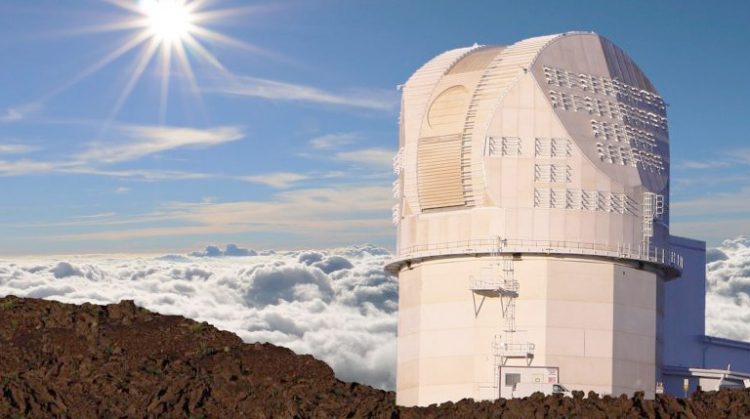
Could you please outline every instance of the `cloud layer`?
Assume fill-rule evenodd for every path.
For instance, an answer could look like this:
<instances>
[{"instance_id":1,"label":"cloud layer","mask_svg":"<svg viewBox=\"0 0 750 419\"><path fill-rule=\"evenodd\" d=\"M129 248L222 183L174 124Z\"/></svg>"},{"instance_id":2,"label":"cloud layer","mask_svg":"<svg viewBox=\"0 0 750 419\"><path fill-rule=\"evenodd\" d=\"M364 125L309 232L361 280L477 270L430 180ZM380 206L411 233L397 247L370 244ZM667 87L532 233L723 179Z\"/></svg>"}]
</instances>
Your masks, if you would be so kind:
<instances>
[{"instance_id":1,"label":"cloud layer","mask_svg":"<svg viewBox=\"0 0 750 419\"><path fill-rule=\"evenodd\" d=\"M330 364L341 379L361 382L382 388L393 389L395 382L397 283L393 277L383 271L383 264L390 256L387 250L372 246L364 246L327 250L284 252L265 251L257 252L230 245L223 250L213 246L190 255L170 255L154 258L114 258L87 256L0 261L0 294L52 299L72 303L90 302L104 304L132 298L139 305L160 313L183 315L234 332L247 342L264 341L288 347L299 353L309 353Z\"/></svg>"},{"instance_id":2,"label":"cloud layer","mask_svg":"<svg viewBox=\"0 0 750 419\"><path fill-rule=\"evenodd\" d=\"M724 241L719 247L707 251L707 263L706 329L707 334L733 339L750 341L750 239L743 237Z\"/></svg>"},{"instance_id":3,"label":"cloud layer","mask_svg":"<svg viewBox=\"0 0 750 419\"><path fill-rule=\"evenodd\" d=\"M398 287L396 279L383 271L383 264L391 256L387 250L370 245L335 249L282 252L258 251L228 244L224 249L214 246L186 255L167 255L159 257L110 258L98 256L78 256L0 261L0 296L11 294L74 303L90 302L104 304L127 299L156 312L183 315L236 333L247 342L264 341L288 347L299 353L312 354L332 366L340 378L360 382L391 390L395 385L396 339ZM708 251L706 318L706 334L750 341L750 239L739 237Z\"/></svg>"}]
</instances>

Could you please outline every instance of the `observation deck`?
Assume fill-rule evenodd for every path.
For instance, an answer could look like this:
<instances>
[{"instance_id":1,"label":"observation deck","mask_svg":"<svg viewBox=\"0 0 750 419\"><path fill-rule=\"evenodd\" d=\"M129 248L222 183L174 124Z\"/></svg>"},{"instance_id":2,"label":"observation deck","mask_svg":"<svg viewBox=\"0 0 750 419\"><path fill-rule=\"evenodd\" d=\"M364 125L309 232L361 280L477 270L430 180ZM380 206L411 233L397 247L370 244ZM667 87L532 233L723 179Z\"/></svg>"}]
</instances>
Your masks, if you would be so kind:
<instances>
[{"instance_id":1,"label":"observation deck","mask_svg":"<svg viewBox=\"0 0 750 419\"><path fill-rule=\"evenodd\" d=\"M473 282L470 289L477 294L487 297L501 297L518 298L518 281L498 281L479 279Z\"/></svg>"},{"instance_id":2,"label":"observation deck","mask_svg":"<svg viewBox=\"0 0 750 419\"><path fill-rule=\"evenodd\" d=\"M669 249L651 246L646 249L643 245L591 243L564 241L536 240L503 239L503 245L499 252L503 254L525 253L530 254L548 254L591 256L604 257L623 260L629 260L651 264L664 271L667 278L675 278L680 276L684 263L683 257L678 253ZM475 240L435 243L412 246L399 249L396 256L388 262L385 269L396 275L402 267L411 263L437 258L455 256L480 256L497 254L498 250L496 239L479 239Z\"/></svg>"}]
</instances>

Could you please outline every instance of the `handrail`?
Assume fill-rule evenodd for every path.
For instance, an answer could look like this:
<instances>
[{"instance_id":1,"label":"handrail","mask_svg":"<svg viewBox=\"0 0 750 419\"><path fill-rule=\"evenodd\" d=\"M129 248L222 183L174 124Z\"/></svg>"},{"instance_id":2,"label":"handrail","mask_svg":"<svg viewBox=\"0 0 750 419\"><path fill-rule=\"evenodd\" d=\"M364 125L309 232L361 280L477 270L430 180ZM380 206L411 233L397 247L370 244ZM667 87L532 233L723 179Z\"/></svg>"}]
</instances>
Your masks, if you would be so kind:
<instances>
[{"instance_id":1,"label":"handrail","mask_svg":"<svg viewBox=\"0 0 750 419\"><path fill-rule=\"evenodd\" d=\"M478 239L461 241L434 243L412 246L399 249L396 256L389 264L397 263L412 259L419 259L437 256L488 253L498 252L503 253L521 253L525 252L573 254L603 256L657 263L681 271L684 265L684 259L680 254L669 249L653 246L645 247L641 245L635 246L629 243L620 243L616 245L570 241L540 240L512 239L501 239L499 248L497 239Z\"/></svg>"},{"instance_id":2,"label":"handrail","mask_svg":"<svg viewBox=\"0 0 750 419\"><path fill-rule=\"evenodd\" d=\"M508 351L529 351L533 352L535 349L535 343L501 343L501 349Z\"/></svg>"}]
</instances>

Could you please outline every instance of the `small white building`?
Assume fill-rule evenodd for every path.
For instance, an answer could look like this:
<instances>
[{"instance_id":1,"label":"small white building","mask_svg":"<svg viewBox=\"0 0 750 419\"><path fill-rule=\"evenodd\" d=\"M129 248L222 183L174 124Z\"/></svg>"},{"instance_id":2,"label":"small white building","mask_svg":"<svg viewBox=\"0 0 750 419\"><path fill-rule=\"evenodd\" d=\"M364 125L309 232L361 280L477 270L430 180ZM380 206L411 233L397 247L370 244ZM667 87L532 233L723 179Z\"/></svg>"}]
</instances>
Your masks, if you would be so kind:
<instances>
[{"instance_id":1,"label":"small white building","mask_svg":"<svg viewBox=\"0 0 750 419\"><path fill-rule=\"evenodd\" d=\"M427 62L403 86L399 151L393 163L396 174L394 220L398 227L398 253L387 268L400 278L397 402L402 405L422 405L465 398L494 399L527 367L529 375L544 370L567 388L609 394L644 392L653 397L657 381L664 381L666 391L681 394L682 380L687 377L696 385L715 369L750 371L749 345L704 336L705 244L669 235L669 139L665 101L627 53L597 34L577 32L526 39L509 46L475 46L448 51Z\"/></svg>"}]
</instances>

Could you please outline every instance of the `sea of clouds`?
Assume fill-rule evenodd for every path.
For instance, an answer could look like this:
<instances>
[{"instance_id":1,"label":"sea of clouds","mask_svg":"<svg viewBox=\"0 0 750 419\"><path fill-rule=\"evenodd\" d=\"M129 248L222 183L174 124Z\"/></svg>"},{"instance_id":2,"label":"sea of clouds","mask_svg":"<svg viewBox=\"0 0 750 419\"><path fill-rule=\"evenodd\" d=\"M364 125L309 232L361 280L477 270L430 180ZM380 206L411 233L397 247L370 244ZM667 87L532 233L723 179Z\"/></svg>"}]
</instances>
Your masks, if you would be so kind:
<instances>
[{"instance_id":1,"label":"sea of clouds","mask_svg":"<svg viewBox=\"0 0 750 419\"><path fill-rule=\"evenodd\" d=\"M398 286L394 277L384 272L383 265L392 256L387 250L369 245L336 249L282 252L266 251L258 252L229 245L224 250L211 245L203 251L185 255L169 255L158 257L121 257L79 256L5 260L0 259L0 296L11 295L57 300L62 302L107 304L126 299L134 300L138 305L159 313L182 315L235 333L247 342L264 341L287 347L298 353L312 354L330 365L340 379L364 383L391 390L395 384L395 371Z\"/></svg>"},{"instance_id":2,"label":"sea of clouds","mask_svg":"<svg viewBox=\"0 0 750 419\"><path fill-rule=\"evenodd\" d=\"M64 302L105 304L130 299L150 310L165 314L175 314L210 323L221 329L234 332L247 342L263 341L285 346L299 353L312 354L330 365L340 379L364 383L386 389L395 388L396 341L398 285L394 277L384 272L383 266L392 255L385 249L369 245L335 249L296 251L255 251L230 245L222 249L214 246L186 255L169 255L158 257L132 257L78 256L0 260L0 296L9 295L51 299ZM738 237L708 251L706 321L707 334L750 341L750 239Z\"/></svg>"},{"instance_id":3,"label":"sea of clouds","mask_svg":"<svg viewBox=\"0 0 750 419\"><path fill-rule=\"evenodd\" d=\"M750 239L743 237L724 241L720 246L707 250L707 288L706 311L706 331L708 335L717 336L740 340L750 341Z\"/></svg>"}]
</instances>

